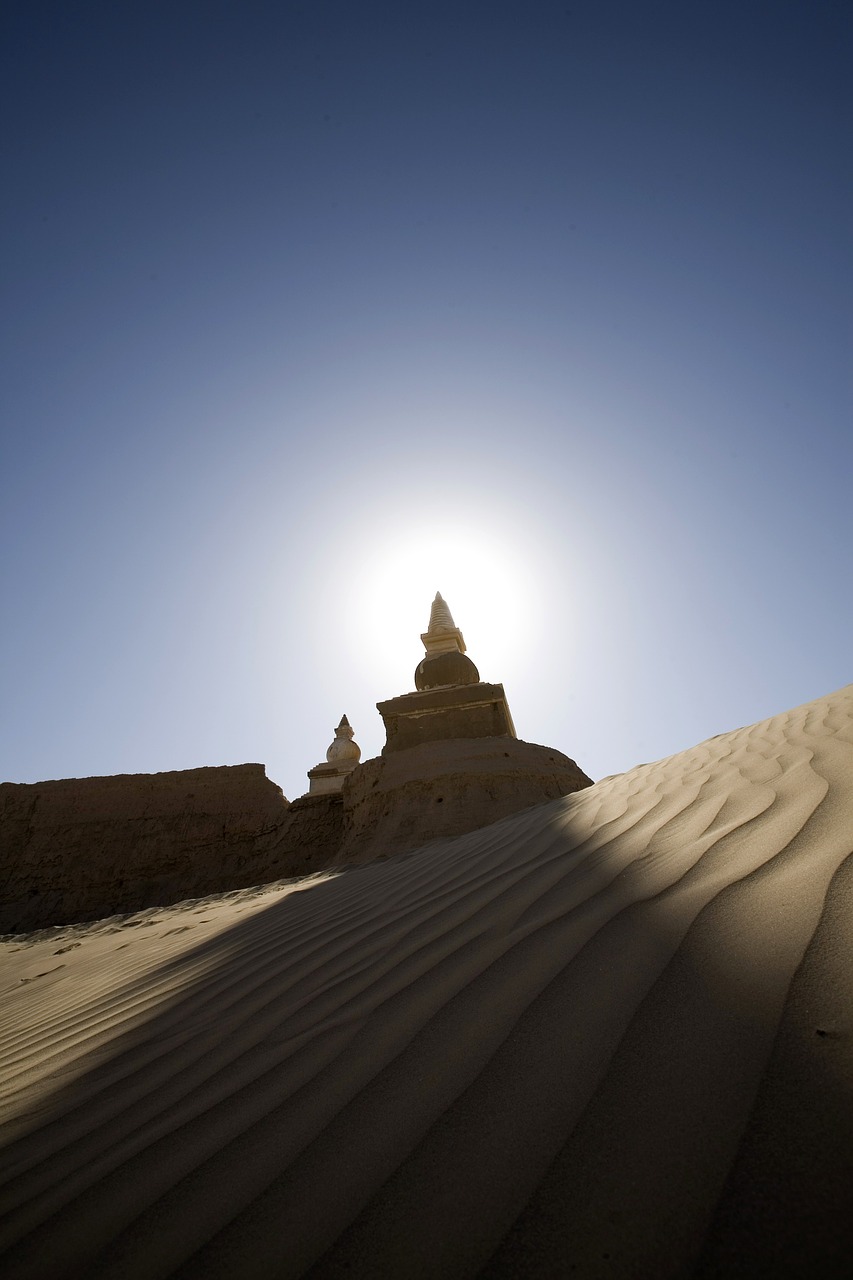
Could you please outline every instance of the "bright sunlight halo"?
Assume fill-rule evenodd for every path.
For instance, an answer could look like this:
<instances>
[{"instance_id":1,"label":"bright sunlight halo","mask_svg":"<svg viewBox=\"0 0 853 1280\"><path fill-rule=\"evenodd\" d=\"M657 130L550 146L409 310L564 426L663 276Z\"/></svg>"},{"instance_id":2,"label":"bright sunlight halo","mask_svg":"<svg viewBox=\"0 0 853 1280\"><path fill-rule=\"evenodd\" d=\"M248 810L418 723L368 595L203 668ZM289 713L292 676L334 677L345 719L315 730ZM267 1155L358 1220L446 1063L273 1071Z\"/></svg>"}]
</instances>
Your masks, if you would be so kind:
<instances>
[{"instance_id":1,"label":"bright sunlight halo","mask_svg":"<svg viewBox=\"0 0 853 1280\"><path fill-rule=\"evenodd\" d=\"M359 557L364 567L352 584L354 612L367 643L370 662L386 680L392 672L402 687L387 690L389 696L412 687L412 671L424 653L418 636L428 628L431 601L440 590L465 638L468 653L485 681L499 681L508 676L527 630L539 610L536 589L519 553L504 541L484 532L446 527L440 531L410 532L389 548L386 539Z\"/></svg>"}]
</instances>

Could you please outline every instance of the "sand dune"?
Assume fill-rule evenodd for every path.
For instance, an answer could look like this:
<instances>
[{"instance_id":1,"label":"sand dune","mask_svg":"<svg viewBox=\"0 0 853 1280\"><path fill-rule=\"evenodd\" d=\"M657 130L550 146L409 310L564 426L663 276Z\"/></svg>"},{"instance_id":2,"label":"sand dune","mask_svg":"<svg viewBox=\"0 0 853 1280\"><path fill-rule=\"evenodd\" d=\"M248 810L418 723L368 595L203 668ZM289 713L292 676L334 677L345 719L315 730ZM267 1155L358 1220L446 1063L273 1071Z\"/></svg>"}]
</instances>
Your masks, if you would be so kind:
<instances>
[{"instance_id":1,"label":"sand dune","mask_svg":"<svg viewBox=\"0 0 853 1280\"><path fill-rule=\"evenodd\" d=\"M846 1275L853 1255L853 1059L851 1048L853 841L853 693L851 688L459 838L347 872L10 941L3 944L0 1110L5 1136L0 1247L7 1277L408 1277Z\"/></svg>"}]
</instances>

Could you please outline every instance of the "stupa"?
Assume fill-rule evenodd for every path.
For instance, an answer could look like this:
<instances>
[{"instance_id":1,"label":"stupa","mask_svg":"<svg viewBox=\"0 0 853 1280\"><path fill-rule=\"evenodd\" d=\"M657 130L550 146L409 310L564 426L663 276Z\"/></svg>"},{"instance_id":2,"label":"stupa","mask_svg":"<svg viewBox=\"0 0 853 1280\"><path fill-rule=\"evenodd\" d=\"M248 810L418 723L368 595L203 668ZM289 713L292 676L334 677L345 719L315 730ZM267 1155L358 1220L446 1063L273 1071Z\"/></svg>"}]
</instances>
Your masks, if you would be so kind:
<instances>
[{"instance_id":1,"label":"stupa","mask_svg":"<svg viewBox=\"0 0 853 1280\"><path fill-rule=\"evenodd\" d=\"M0 929L22 931L135 910L391 856L482 827L527 808L592 785L592 780L561 751L518 739L502 685L483 682L441 593L433 599L414 691L378 704L388 736L381 755L363 762L347 717L343 715L324 761L308 771L309 791L290 804L259 763L162 773L0 785L0 847L7 887L0 901Z\"/></svg>"},{"instance_id":2,"label":"stupa","mask_svg":"<svg viewBox=\"0 0 853 1280\"><path fill-rule=\"evenodd\" d=\"M361 763L344 781L342 792L344 826L336 863L362 862L416 848L434 839L453 836L481 827L518 811L591 785L591 780L569 757L554 749L518 739L502 684L483 682L445 600L438 592L432 603L428 628L421 636L425 652L414 673L415 691L376 704L386 728L386 742L380 756Z\"/></svg>"},{"instance_id":3,"label":"stupa","mask_svg":"<svg viewBox=\"0 0 853 1280\"><path fill-rule=\"evenodd\" d=\"M432 603L428 628L421 636L426 654L417 666L414 678L416 691L377 704L386 729L386 743L382 754L408 749L425 743L454 739L468 739L516 736L503 685L481 682L477 668L467 655L464 639L443 597L438 591Z\"/></svg>"},{"instance_id":4,"label":"stupa","mask_svg":"<svg viewBox=\"0 0 853 1280\"><path fill-rule=\"evenodd\" d=\"M340 792L345 779L358 765L361 754L360 747L353 741L354 733L345 713L335 731L335 737L326 752L326 762L319 764L308 771L309 785L309 796L328 794Z\"/></svg>"}]
</instances>

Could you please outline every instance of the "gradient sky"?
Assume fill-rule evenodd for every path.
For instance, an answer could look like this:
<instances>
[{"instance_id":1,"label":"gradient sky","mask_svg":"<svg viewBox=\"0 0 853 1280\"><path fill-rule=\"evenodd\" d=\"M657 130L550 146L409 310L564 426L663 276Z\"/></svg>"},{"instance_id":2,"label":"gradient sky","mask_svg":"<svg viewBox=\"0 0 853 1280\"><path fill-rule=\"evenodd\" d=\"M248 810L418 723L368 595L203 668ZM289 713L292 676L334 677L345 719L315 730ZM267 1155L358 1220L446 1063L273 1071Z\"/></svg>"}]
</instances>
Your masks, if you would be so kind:
<instances>
[{"instance_id":1,"label":"gradient sky","mask_svg":"<svg viewBox=\"0 0 853 1280\"><path fill-rule=\"evenodd\" d=\"M302 792L346 711L367 759L385 741L375 702L411 689L433 592L445 594L484 680L503 680L520 738L561 748L597 779L826 693L851 680L853 475L850 362L850 7L849 2L508 3L343 3L45 3L3 4L2 580L0 778L17 781L261 761L291 799Z\"/></svg>"}]
</instances>

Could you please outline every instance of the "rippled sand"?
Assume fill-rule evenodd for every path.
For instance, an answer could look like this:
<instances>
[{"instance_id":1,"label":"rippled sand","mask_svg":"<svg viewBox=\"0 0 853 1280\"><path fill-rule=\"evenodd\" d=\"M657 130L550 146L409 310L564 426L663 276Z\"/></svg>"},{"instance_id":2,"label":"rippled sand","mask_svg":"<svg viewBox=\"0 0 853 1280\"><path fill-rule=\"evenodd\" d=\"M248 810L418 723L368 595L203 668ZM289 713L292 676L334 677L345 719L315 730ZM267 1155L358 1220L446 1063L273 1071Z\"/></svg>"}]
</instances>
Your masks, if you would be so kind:
<instances>
[{"instance_id":1,"label":"rippled sand","mask_svg":"<svg viewBox=\"0 0 853 1280\"><path fill-rule=\"evenodd\" d=\"M1 1267L7 1277L463 1277L848 1276L853 1246L853 693L851 688L462 837L330 877L286 883L2 943L0 1062Z\"/></svg>"}]
</instances>

